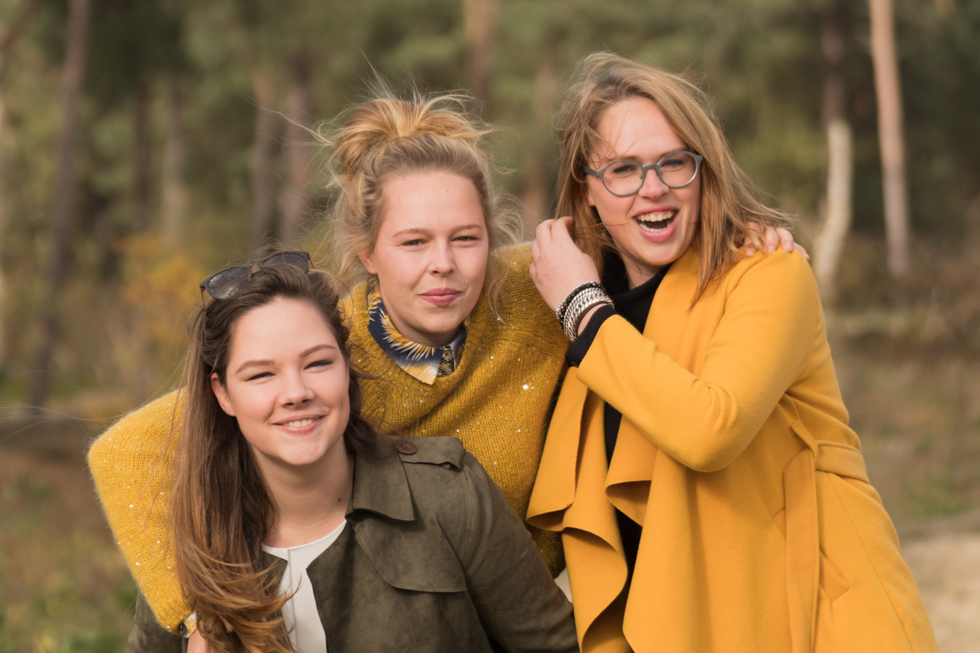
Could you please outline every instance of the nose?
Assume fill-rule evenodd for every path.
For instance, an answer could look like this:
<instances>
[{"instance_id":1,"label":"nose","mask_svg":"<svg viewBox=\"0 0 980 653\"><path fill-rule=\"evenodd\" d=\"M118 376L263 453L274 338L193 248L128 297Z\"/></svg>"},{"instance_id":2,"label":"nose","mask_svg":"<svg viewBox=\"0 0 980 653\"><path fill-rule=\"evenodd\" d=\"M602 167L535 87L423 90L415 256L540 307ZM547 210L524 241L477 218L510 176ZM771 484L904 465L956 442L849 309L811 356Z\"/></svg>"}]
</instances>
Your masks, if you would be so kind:
<instances>
[{"instance_id":1,"label":"nose","mask_svg":"<svg viewBox=\"0 0 980 653\"><path fill-rule=\"evenodd\" d=\"M432 274L446 275L455 270L454 252L449 242L444 242L434 245L430 251L429 270Z\"/></svg>"},{"instance_id":2,"label":"nose","mask_svg":"<svg viewBox=\"0 0 980 653\"><path fill-rule=\"evenodd\" d=\"M655 169L650 168L646 170L646 175L638 194L648 197L654 198L659 197L671 189L663 183Z\"/></svg>"},{"instance_id":3,"label":"nose","mask_svg":"<svg viewBox=\"0 0 980 653\"><path fill-rule=\"evenodd\" d=\"M313 398L314 394L308 385L301 371L297 370L283 375L283 384L279 399L281 404L285 406L302 406Z\"/></svg>"}]
</instances>

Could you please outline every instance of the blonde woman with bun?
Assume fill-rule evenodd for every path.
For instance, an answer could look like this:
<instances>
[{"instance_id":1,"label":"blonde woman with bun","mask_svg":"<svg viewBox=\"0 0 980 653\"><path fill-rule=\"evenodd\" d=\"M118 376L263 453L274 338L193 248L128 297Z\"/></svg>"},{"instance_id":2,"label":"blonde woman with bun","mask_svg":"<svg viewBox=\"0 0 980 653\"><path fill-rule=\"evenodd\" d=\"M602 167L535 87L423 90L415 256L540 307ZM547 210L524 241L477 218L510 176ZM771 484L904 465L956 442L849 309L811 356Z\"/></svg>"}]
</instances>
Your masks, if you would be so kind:
<instances>
[{"instance_id":1,"label":"blonde woman with bun","mask_svg":"<svg viewBox=\"0 0 980 653\"><path fill-rule=\"evenodd\" d=\"M463 97L452 95L399 99L382 92L379 97L356 106L346 115L343 127L322 139L333 153L334 185L340 193L330 218L335 265L343 278L354 284L342 308L350 331L351 365L363 372L364 416L380 432L413 436L455 436L476 457L519 515L525 514L542 449L549 407L562 373L568 339L530 280L528 246L512 246L515 221L492 186L490 159L480 145L489 129L462 111ZM128 563L158 621L171 631L180 628L194 609L182 597L172 571L172 543L165 537L172 480L160 462L174 455L168 444L180 419L179 404L171 394L127 416L96 441L88 457L109 520ZM534 542L554 576L565 567L558 534L530 528ZM775 247L778 234L770 230L766 239Z\"/></svg>"},{"instance_id":2,"label":"blonde woman with bun","mask_svg":"<svg viewBox=\"0 0 980 653\"><path fill-rule=\"evenodd\" d=\"M750 181L736 164L704 94L683 78L610 54L587 57L566 100L559 127L560 173L559 218L538 226L531 273L546 302L563 313L565 328L574 339L566 355L570 365L554 412L528 514L530 523L562 533L581 649L586 652L812 653L859 651L934 653L937 644L912 577L901 556L895 530L868 478L857 435L850 428L837 383L814 277L802 256L780 250L749 258L739 249L750 221L777 226L784 216L761 203Z\"/></svg>"}]
</instances>

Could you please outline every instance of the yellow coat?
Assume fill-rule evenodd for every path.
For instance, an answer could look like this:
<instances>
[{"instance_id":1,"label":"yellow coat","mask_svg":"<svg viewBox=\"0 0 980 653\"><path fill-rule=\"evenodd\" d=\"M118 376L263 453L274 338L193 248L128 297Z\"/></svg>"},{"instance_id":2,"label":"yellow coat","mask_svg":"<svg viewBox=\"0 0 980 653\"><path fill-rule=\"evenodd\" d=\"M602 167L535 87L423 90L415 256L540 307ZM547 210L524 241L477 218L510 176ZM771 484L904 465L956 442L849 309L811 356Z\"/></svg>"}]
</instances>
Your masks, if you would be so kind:
<instances>
[{"instance_id":1,"label":"yellow coat","mask_svg":"<svg viewBox=\"0 0 980 653\"><path fill-rule=\"evenodd\" d=\"M900 555L898 538L875 490L869 485L858 438L850 428L833 367L815 282L808 265L800 256L778 252L737 261L691 308L698 277L698 255L692 247L671 268L656 293L643 335L618 315L604 322L580 367L568 371L552 420L528 514L530 524L562 532L582 651L691 652L936 651L933 633L914 582ZM621 596L627 574L613 506L644 526L629 596ZM615 451L607 469L603 435L603 398L624 414Z\"/></svg>"}]
</instances>

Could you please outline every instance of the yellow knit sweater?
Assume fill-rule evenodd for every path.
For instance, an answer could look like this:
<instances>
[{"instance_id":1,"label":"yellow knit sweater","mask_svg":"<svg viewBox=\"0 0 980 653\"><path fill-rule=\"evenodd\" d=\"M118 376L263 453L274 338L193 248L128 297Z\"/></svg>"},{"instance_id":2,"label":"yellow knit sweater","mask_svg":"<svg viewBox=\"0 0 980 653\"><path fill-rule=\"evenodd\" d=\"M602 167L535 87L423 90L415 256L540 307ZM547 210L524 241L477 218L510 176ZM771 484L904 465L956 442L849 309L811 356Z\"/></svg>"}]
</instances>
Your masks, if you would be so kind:
<instances>
[{"instance_id":1,"label":"yellow knit sweater","mask_svg":"<svg viewBox=\"0 0 980 653\"><path fill-rule=\"evenodd\" d=\"M509 270L495 316L484 294L470 315L464 355L456 371L427 385L407 374L382 351L368 331L365 286L356 286L343 306L351 329L352 364L370 377L361 383L365 402L362 411L380 432L417 436L452 435L458 437L502 489L516 512L524 517L542 451L546 423L553 393L560 379L567 340L549 308L544 303L528 276L529 255L526 245L500 251ZM89 464L108 519L124 557L160 623L173 631L191 611L185 604L174 574L173 536L167 500L173 484L172 461L180 425L180 409L172 393L126 416L97 439L88 455ZM554 575L564 566L558 533L529 529Z\"/></svg>"}]
</instances>

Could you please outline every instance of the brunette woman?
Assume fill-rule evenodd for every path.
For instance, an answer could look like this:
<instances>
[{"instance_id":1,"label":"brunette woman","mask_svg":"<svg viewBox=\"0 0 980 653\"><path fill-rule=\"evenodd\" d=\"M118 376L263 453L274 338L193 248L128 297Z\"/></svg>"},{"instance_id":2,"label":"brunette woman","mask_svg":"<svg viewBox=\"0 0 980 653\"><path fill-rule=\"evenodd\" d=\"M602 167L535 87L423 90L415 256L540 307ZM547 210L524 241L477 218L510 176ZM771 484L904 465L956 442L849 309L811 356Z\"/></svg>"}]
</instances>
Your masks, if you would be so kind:
<instances>
[{"instance_id":1,"label":"brunette woman","mask_svg":"<svg viewBox=\"0 0 980 653\"><path fill-rule=\"evenodd\" d=\"M867 477L858 438L850 428L838 388L813 275L802 257L782 251L747 258L740 250L749 220L770 226L782 223L782 215L760 203L748 179L735 163L703 93L681 78L607 53L586 58L565 103L559 129L561 160L559 214L567 217L541 224L532 248L531 274L546 302L562 316L564 328L573 340L566 357L570 366L553 416L528 514L531 524L562 532L582 651L688 652L935 651L934 638L914 582L901 557L895 531Z\"/></svg>"},{"instance_id":2,"label":"brunette woman","mask_svg":"<svg viewBox=\"0 0 980 653\"><path fill-rule=\"evenodd\" d=\"M347 348L348 332L337 306L338 297L328 276L308 269L306 253L290 252L219 272L203 283L214 298L192 318L191 341L183 379L184 421L175 467L173 540L176 544L176 574L185 597L195 610L198 627L212 652L263 651L492 651L495 645L509 651L573 651L576 645L570 606L553 581L521 521L472 455L454 438L388 438L378 435L360 414L361 394ZM181 651L181 638L159 626L141 596L129 651Z\"/></svg>"}]
</instances>

